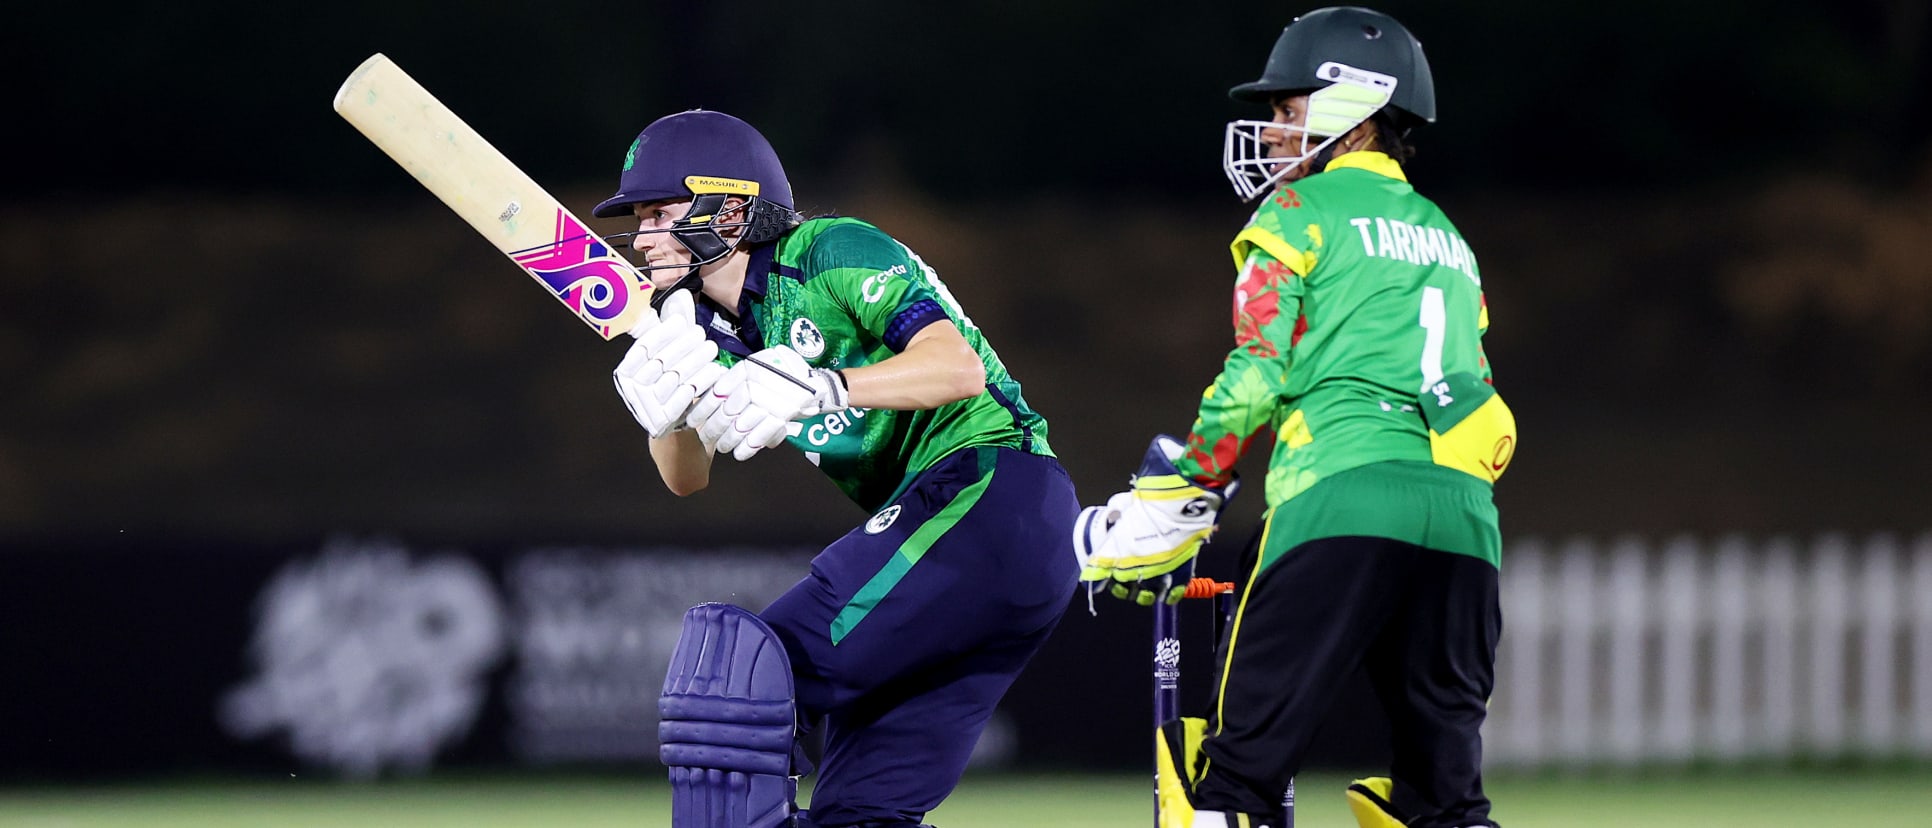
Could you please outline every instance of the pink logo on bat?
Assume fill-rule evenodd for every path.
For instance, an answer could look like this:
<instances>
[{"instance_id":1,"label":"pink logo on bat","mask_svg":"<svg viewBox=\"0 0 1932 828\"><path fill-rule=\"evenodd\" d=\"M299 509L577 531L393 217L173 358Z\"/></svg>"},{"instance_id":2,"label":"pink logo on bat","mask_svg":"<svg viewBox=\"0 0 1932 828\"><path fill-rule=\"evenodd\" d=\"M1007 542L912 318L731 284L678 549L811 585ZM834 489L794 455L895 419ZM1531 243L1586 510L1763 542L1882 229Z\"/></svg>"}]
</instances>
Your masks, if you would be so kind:
<instances>
[{"instance_id":1,"label":"pink logo on bat","mask_svg":"<svg viewBox=\"0 0 1932 828\"><path fill-rule=\"evenodd\" d=\"M639 280L634 269L569 213L560 209L557 214L554 242L513 255L513 259L551 290L553 294L593 326L606 329L624 317Z\"/></svg>"}]
</instances>

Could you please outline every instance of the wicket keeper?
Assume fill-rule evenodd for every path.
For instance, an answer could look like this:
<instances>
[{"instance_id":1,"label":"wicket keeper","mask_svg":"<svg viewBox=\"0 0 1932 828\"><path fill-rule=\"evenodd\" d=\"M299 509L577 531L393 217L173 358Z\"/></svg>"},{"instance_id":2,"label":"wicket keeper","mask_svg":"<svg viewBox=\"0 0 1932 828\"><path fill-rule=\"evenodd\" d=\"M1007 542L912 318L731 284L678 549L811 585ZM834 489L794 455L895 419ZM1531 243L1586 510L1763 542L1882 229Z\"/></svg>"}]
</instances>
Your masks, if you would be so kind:
<instances>
[{"instance_id":1,"label":"wicket keeper","mask_svg":"<svg viewBox=\"0 0 1932 828\"><path fill-rule=\"evenodd\" d=\"M1419 41L1397 20L1366 8L1334 7L1308 12L1283 29L1258 79L1232 88L1234 99L1269 105L1273 119L1232 121L1225 135L1224 167L1239 196L1261 204L1232 242L1234 347L1206 392L1186 441L1156 440L1130 490L1082 514L1076 540L1085 579L1139 603L1175 599L1234 481L1233 465L1265 429L1275 433L1265 483L1267 511L1246 555L1236 620L1224 636L1212 715L1164 725L1158 743L1163 828L1279 828L1283 794L1343 679L1363 665L1393 728L1390 776L1359 780L1347 794L1363 828L1495 826L1481 783L1480 740L1501 624L1498 591L1500 536L1491 487L1513 457L1515 419L1495 391L1481 339L1489 323L1478 261L1454 224L1407 180L1410 130L1437 117L1432 75Z\"/></svg>"},{"instance_id":2,"label":"wicket keeper","mask_svg":"<svg viewBox=\"0 0 1932 828\"><path fill-rule=\"evenodd\" d=\"M672 768L674 828L914 826L953 790L996 704L1059 621L1078 580L1069 540L1079 501L1048 444L1048 424L930 266L904 244L857 218L801 218L777 154L750 124L721 112L689 111L661 118L639 133L626 158L617 194L594 209L597 216L633 215L639 224L631 242L663 299L614 373L617 390L650 436L649 450L666 485L681 497L705 489L716 453L742 459L789 441L871 517L815 557L810 574L760 613L722 604L701 605L688 612L661 698L661 757ZM809 813L795 809L793 780L808 769L796 743L797 727L823 718L824 749Z\"/></svg>"}]
</instances>

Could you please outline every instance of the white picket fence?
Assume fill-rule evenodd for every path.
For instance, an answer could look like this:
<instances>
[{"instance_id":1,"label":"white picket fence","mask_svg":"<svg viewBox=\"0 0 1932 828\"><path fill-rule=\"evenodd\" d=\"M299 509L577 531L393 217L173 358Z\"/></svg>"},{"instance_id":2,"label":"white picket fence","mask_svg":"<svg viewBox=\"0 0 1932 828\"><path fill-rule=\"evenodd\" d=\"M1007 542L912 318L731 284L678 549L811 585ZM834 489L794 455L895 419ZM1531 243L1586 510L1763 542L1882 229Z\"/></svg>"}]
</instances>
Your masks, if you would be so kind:
<instances>
[{"instance_id":1,"label":"white picket fence","mask_svg":"<svg viewBox=\"0 0 1932 828\"><path fill-rule=\"evenodd\" d=\"M1893 536L1699 540L1519 541L1505 549L1501 580L1504 628L1485 739L1485 764L1498 767L1636 764L1812 758L1932 758L1932 532L1909 541Z\"/></svg>"}]
</instances>

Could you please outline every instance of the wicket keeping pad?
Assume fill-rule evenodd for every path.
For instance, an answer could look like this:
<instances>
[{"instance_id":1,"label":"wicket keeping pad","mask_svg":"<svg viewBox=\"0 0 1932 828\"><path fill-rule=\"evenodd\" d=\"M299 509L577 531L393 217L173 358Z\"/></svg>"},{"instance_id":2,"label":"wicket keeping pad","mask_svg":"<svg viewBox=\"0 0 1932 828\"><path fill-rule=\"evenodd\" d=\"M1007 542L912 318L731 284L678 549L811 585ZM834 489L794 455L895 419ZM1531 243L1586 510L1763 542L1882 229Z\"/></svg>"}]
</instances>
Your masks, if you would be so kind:
<instances>
[{"instance_id":1,"label":"wicket keeping pad","mask_svg":"<svg viewBox=\"0 0 1932 828\"><path fill-rule=\"evenodd\" d=\"M669 768L672 791L672 828L777 828L790 825L795 811L796 778L795 774L796 716L793 676L783 644L768 625L748 610L724 603L703 603L687 611L660 698L660 758Z\"/></svg>"},{"instance_id":2,"label":"wicket keeping pad","mask_svg":"<svg viewBox=\"0 0 1932 828\"><path fill-rule=\"evenodd\" d=\"M1190 793L1198 779L1201 744L1205 736L1206 720L1201 718L1183 717L1166 722L1156 731L1157 828L1191 828L1194 814Z\"/></svg>"},{"instance_id":3,"label":"wicket keeping pad","mask_svg":"<svg viewBox=\"0 0 1932 828\"><path fill-rule=\"evenodd\" d=\"M1371 777L1353 781L1347 788L1346 795L1350 809L1361 828L1402 828L1408 821L1389 803L1393 796L1393 780L1388 777Z\"/></svg>"}]
</instances>

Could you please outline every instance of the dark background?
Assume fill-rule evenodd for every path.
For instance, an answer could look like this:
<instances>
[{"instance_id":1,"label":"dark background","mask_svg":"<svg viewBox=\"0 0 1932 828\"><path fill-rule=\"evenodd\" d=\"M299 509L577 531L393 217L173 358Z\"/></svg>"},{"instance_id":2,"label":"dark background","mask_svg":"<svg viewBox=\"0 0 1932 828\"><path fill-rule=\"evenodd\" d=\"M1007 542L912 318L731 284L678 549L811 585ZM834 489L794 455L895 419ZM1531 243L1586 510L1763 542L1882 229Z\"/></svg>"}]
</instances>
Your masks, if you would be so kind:
<instances>
[{"instance_id":1,"label":"dark background","mask_svg":"<svg viewBox=\"0 0 1932 828\"><path fill-rule=\"evenodd\" d=\"M830 535L858 518L801 460L779 453L722 469L716 490L680 503L658 488L637 432L603 378L623 350L583 332L328 108L336 86L369 52L385 51L541 181L584 209L606 194L628 141L649 119L687 107L722 108L760 125L784 155L804 208L863 216L902 237L939 269L1055 427L1055 443L1091 500L1118 486L1151 432L1183 430L1228 341L1225 242L1247 216L1216 169L1223 121L1253 113L1226 100L1225 87L1252 77L1294 7L1271 4L1060 3L584 4L437 9L410 3L35 5L12 11L5 50L19 94L1 212L0 534L63 537L112 532L278 539L350 526L469 536ZM1758 3L1622 3L1614 11L1525 2L1387 4L1422 38L1437 75L1441 120L1420 132L1412 179L1459 223L1482 261L1494 322L1488 348L1522 425L1523 452L1500 492L1509 532L1915 529L1931 454L1916 437L1932 358L1932 208L1927 5L1918 2ZM754 498L741 476L779 475L785 502Z\"/></svg>"},{"instance_id":2,"label":"dark background","mask_svg":"<svg viewBox=\"0 0 1932 828\"><path fill-rule=\"evenodd\" d=\"M10 10L0 40L13 97L0 199L0 558L11 588L41 593L0 613L39 646L92 640L58 615L93 605L78 579L46 577L60 567L215 548L278 550L340 531L384 531L449 543L825 543L865 518L791 451L719 464L711 490L682 501L666 493L606 375L625 347L588 334L328 108L341 79L371 52L384 51L580 214L608 193L629 140L651 119L692 106L728 111L762 128L785 160L803 209L860 216L897 235L937 268L1053 426L1053 442L1089 503L1121 487L1152 433L1183 431L1229 344L1227 241L1248 216L1217 170L1223 122L1262 114L1228 101L1225 88L1255 77L1277 32L1302 7L1277 3L991 2L417 4L404 2L35 4ZM1913 0L1634 2L1606 6L1498 1L1381 3L1423 39L1437 82L1441 120L1417 133L1411 179L1456 221L1481 261L1493 324L1486 347L1522 428L1522 451L1498 490L1506 536L1916 531L1926 526L1932 350L1932 12ZM1226 523L1238 540L1260 512L1259 495L1235 503ZM1257 481L1264 452L1241 466Z\"/></svg>"}]
</instances>

